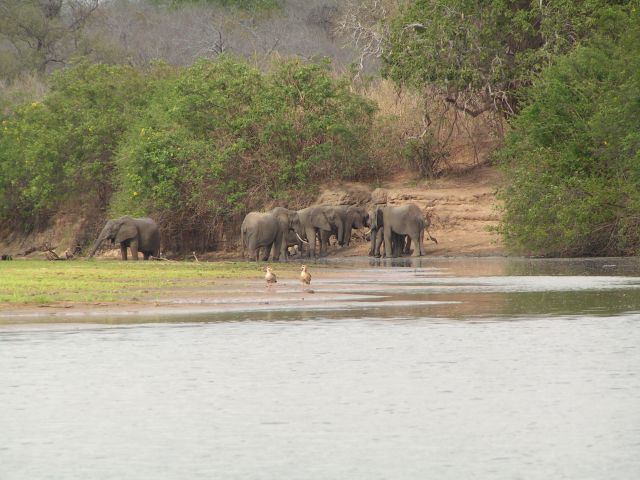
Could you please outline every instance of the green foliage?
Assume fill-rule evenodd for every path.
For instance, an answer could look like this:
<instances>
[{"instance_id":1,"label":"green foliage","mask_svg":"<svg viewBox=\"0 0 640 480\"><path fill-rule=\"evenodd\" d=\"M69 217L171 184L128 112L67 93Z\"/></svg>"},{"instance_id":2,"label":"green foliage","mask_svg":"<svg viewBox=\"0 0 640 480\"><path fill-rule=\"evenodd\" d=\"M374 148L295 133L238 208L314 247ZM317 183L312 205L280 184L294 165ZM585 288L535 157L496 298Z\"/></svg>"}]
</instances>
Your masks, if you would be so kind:
<instances>
[{"instance_id":1,"label":"green foliage","mask_svg":"<svg viewBox=\"0 0 640 480\"><path fill-rule=\"evenodd\" d=\"M117 157L119 185L112 207L114 213L141 211L163 217L167 229L183 232L182 237L197 237L204 230L210 238L223 219L237 219L249 210L259 208L271 200L283 198L328 179L352 178L373 173L366 154L374 108L369 102L350 92L346 82L333 79L327 66L290 61L276 64L270 73L264 74L244 63L227 57L221 57L215 61L202 61L184 70L152 99L146 114L136 123L121 144Z\"/></svg>"},{"instance_id":2,"label":"green foliage","mask_svg":"<svg viewBox=\"0 0 640 480\"><path fill-rule=\"evenodd\" d=\"M266 74L242 61L222 56L214 61L203 61L182 70L159 64L145 72L122 66L80 65L53 77L50 94L41 102L23 106L4 120L0 141L0 168L6 174L0 177L0 217L4 219L30 223L58 209L69 198L95 199L98 208L108 207L112 214L153 215L176 243L168 247L211 248L223 225L237 220L250 209L258 209L271 200L299 196L324 181L372 175L376 167L368 159L369 138L375 108L372 103L351 92L348 81L334 78L327 64L306 64L295 60L276 63Z\"/></svg>"},{"instance_id":3,"label":"green foliage","mask_svg":"<svg viewBox=\"0 0 640 480\"><path fill-rule=\"evenodd\" d=\"M563 0L548 2L513 0L482 2L474 0L421 0L410 3L390 20L390 34L383 59L383 74L397 82L423 89L436 87L460 108L472 111L481 111L491 108L507 113L518 111L517 92L530 85L535 74L548 65L559 55L566 53L583 39L598 31L607 31L618 26L618 16L624 15L636 1L594 0L582 2Z\"/></svg>"},{"instance_id":4,"label":"green foliage","mask_svg":"<svg viewBox=\"0 0 640 480\"><path fill-rule=\"evenodd\" d=\"M27 220L56 209L68 197L94 198L104 202L110 194L113 151L131 119L144 104L144 79L130 67L93 65L80 65L74 68L58 73L51 78L51 91L42 102L33 102L18 108L14 114L3 120L0 142L0 170L4 173L0 179L0 217L13 220Z\"/></svg>"},{"instance_id":5,"label":"green foliage","mask_svg":"<svg viewBox=\"0 0 640 480\"><path fill-rule=\"evenodd\" d=\"M558 61L556 65L546 70L532 87L527 97L527 105L513 123L513 129L500 156L509 182L501 195L505 203L505 213L502 229L506 242L515 250L546 255L627 255L640 253L640 13L636 11L624 21L616 20L621 36L600 36Z\"/></svg>"}]
</instances>

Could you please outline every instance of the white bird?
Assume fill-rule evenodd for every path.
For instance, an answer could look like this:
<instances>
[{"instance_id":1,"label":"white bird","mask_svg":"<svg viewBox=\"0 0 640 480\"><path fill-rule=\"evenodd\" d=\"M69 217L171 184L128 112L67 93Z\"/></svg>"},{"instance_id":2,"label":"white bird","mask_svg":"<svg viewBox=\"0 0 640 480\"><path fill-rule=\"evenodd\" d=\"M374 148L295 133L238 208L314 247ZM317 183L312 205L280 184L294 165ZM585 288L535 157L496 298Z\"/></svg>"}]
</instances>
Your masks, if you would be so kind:
<instances>
[{"instance_id":1,"label":"white bird","mask_svg":"<svg viewBox=\"0 0 640 480\"><path fill-rule=\"evenodd\" d=\"M267 284L267 288L276 283L277 283L277 279L275 273L272 271L271 267L267 266L266 269L265 279Z\"/></svg>"},{"instance_id":2,"label":"white bird","mask_svg":"<svg viewBox=\"0 0 640 480\"><path fill-rule=\"evenodd\" d=\"M302 284L303 291L305 286L306 285L310 285L311 279L311 274L307 271L307 267L306 265L302 265L301 270L300 277Z\"/></svg>"}]
</instances>

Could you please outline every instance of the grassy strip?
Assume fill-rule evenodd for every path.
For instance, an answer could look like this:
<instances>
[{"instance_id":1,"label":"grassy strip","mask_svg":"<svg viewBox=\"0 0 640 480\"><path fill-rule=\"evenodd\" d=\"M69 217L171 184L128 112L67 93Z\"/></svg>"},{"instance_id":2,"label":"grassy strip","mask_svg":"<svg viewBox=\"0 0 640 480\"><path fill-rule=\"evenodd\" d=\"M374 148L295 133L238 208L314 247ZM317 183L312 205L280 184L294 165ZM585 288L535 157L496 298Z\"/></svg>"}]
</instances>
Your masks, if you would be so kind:
<instances>
[{"instance_id":1,"label":"grassy strip","mask_svg":"<svg viewBox=\"0 0 640 480\"><path fill-rule=\"evenodd\" d=\"M33 260L0 262L0 304L55 304L65 302L134 302L142 298L148 301L152 301L168 291L178 288L197 287L204 287L215 284L217 280L226 279L261 278L264 264L233 262L197 263L193 262L71 261L57 262ZM293 265L287 266L279 265L278 269L297 268Z\"/></svg>"}]
</instances>

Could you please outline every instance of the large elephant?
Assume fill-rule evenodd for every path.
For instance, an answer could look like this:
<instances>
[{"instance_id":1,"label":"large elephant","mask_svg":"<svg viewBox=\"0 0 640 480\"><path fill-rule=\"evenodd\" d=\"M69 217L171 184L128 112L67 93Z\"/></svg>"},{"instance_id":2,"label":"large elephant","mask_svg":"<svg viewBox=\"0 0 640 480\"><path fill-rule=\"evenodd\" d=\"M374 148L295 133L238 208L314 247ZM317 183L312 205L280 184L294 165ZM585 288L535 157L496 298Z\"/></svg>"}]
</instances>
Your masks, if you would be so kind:
<instances>
[{"instance_id":1,"label":"large elephant","mask_svg":"<svg viewBox=\"0 0 640 480\"><path fill-rule=\"evenodd\" d=\"M89 259L94 256L103 241L110 240L112 244L119 243L120 245L122 260L127 260L127 248L131 248L132 260L138 260L138 252L143 252L144 260L148 260L150 256L159 256L160 246L161 239L159 229L155 221L150 218L135 218L128 216L124 216L119 218L110 220L106 223L93 246L89 254Z\"/></svg>"},{"instance_id":2,"label":"large elephant","mask_svg":"<svg viewBox=\"0 0 640 480\"><path fill-rule=\"evenodd\" d=\"M250 251L250 256L258 261L260 248L263 249L262 261L267 261L271 253L274 261L279 261L281 254L286 261L286 237L289 232L294 232L300 235L304 234L297 212L280 207L276 207L272 211L264 213L260 212L251 212L247 214L241 226L242 257L244 257L246 248Z\"/></svg>"},{"instance_id":3,"label":"large elephant","mask_svg":"<svg viewBox=\"0 0 640 480\"><path fill-rule=\"evenodd\" d=\"M299 216L297 211L288 209L283 207L276 207L269 212L276 217L280 228L280 231L272 248L272 255L274 260L278 260L281 256L286 262L288 255L287 246L289 246L288 241L292 236L301 241L306 232L302 227Z\"/></svg>"},{"instance_id":4,"label":"large elephant","mask_svg":"<svg viewBox=\"0 0 640 480\"><path fill-rule=\"evenodd\" d=\"M384 240L387 257L398 257L401 245L403 250L410 248L411 241L414 245L413 256L424 256L425 252L423 243L425 230L429 224L417 205L413 204L398 206L377 207L372 216L372 235L375 239L373 251L373 256L380 257L380 246ZM393 235L408 236L406 243ZM432 240L438 242L429 235Z\"/></svg>"},{"instance_id":5,"label":"large elephant","mask_svg":"<svg viewBox=\"0 0 640 480\"><path fill-rule=\"evenodd\" d=\"M370 227L370 218L369 214L364 207L352 205L339 205L337 206L323 206L328 211L332 211L338 219L341 228L333 225L331 232L321 231L321 243L326 248L329 244L329 239L331 235L335 235L339 246L348 246L350 243L352 229L357 229ZM342 230L342 236L340 233Z\"/></svg>"},{"instance_id":6,"label":"large elephant","mask_svg":"<svg viewBox=\"0 0 640 480\"><path fill-rule=\"evenodd\" d=\"M299 219L307 241L308 241L308 247L306 255L316 257L316 237L323 231L331 232L333 226L340 229L339 234L342 235L342 228L339 219L336 214L325 206L312 206L298 211ZM320 255L326 254L326 250L321 243L320 248Z\"/></svg>"}]
</instances>

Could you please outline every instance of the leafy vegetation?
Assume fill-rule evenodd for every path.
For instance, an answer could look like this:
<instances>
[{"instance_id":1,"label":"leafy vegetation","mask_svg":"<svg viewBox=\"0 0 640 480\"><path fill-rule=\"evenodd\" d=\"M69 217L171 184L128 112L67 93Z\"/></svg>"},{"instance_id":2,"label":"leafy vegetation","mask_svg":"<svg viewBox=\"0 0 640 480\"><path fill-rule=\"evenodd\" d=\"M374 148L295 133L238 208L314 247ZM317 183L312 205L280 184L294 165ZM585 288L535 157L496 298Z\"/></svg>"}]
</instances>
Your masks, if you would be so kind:
<instances>
[{"instance_id":1,"label":"leafy vegetation","mask_svg":"<svg viewBox=\"0 0 640 480\"><path fill-rule=\"evenodd\" d=\"M583 39L600 29L609 27L611 17L628 10L630 2L611 0L594 0L583 2L564 0L549 2L521 0L482 2L466 0L421 0L409 3L390 19L391 24L384 55L383 74L399 83L412 86L422 90L437 88L447 101L468 113L475 115L492 108L508 115L519 111L517 93L530 85L536 74L549 65L560 55L568 52Z\"/></svg>"},{"instance_id":2,"label":"leafy vegetation","mask_svg":"<svg viewBox=\"0 0 640 480\"><path fill-rule=\"evenodd\" d=\"M505 203L505 214L502 232L508 244L516 250L547 255L573 256L584 255L631 255L640 253L640 11L636 11L631 15L610 19L616 28L606 35L601 35L562 58L544 72L528 92L525 107L513 123L514 128L501 155L508 182L501 195Z\"/></svg>"},{"instance_id":3,"label":"leafy vegetation","mask_svg":"<svg viewBox=\"0 0 640 480\"><path fill-rule=\"evenodd\" d=\"M160 218L164 231L180 233L176 240L186 249L213 247L226 221L233 223L251 209L262 208L264 204L313 191L318 182L374 175L376 167L368 161L369 139L375 105L350 91L348 81L333 78L327 64L306 64L296 60L278 62L265 74L243 61L222 56L214 61L202 61L184 70L160 64L145 72L130 67L82 64L52 76L51 92L42 101L25 105L4 121L0 141L0 169L5 173L0 179L0 218L28 227L60 208L68 198L84 199L83 203L96 202L97 209L109 206L112 213L145 214Z\"/></svg>"}]
</instances>

